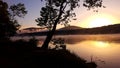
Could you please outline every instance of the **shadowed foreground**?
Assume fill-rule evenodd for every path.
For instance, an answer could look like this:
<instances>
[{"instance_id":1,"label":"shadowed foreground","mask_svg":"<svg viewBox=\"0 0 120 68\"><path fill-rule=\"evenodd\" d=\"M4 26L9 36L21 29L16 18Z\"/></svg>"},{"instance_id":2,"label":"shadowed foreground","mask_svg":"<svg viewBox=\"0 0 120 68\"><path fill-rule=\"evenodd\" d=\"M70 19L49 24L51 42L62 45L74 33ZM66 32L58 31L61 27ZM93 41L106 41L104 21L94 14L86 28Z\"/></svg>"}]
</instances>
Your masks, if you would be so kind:
<instances>
[{"instance_id":1,"label":"shadowed foreground","mask_svg":"<svg viewBox=\"0 0 120 68\"><path fill-rule=\"evenodd\" d=\"M40 48L36 47L36 43L37 41L32 39L28 41L20 40L13 42L9 40L4 40L0 41L0 68L95 68L98 66L93 62L87 63L85 60L80 58L74 54L71 53L67 50L55 50L53 49L43 50Z\"/></svg>"}]
</instances>

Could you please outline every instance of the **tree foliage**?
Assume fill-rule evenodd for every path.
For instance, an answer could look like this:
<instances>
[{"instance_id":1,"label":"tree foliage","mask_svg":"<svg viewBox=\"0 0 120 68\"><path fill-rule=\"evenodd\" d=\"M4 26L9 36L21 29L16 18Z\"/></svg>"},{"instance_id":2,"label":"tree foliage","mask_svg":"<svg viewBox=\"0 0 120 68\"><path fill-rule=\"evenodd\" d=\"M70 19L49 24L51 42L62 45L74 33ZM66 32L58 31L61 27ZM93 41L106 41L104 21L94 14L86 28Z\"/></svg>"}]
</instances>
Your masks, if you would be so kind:
<instances>
[{"instance_id":1,"label":"tree foliage","mask_svg":"<svg viewBox=\"0 0 120 68\"><path fill-rule=\"evenodd\" d=\"M26 9L24 5L25 4L20 3L16 5L15 4L11 6L10 7L11 12L12 10L11 15L12 18L16 16L20 17L24 17L27 13L28 12L24 9Z\"/></svg>"},{"instance_id":2,"label":"tree foliage","mask_svg":"<svg viewBox=\"0 0 120 68\"><path fill-rule=\"evenodd\" d=\"M78 3L79 0L46 0L46 6L41 8L40 14L40 18L36 19L36 22L38 22L38 25L44 27L45 28L52 29L54 25L54 23L55 23L57 19L59 19L58 24L62 24L66 26L66 23L67 25L69 21L70 23L70 18L73 17L75 17L76 16L74 12L71 11L75 10L73 9L80 5Z\"/></svg>"},{"instance_id":3,"label":"tree foliage","mask_svg":"<svg viewBox=\"0 0 120 68\"><path fill-rule=\"evenodd\" d=\"M16 16L21 17L25 17L23 16L28 13L27 12L25 9L24 4L18 3L20 4L10 6L10 9L7 3L2 1L3 0L0 0L0 38L4 38L7 37L14 35L16 33L16 29L17 31L20 27L20 26L17 21Z\"/></svg>"},{"instance_id":4,"label":"tree foliage","mask_svg":"<svg viewBox=\"0 0 120 68\"><path fill-rule=\"evenodd\" d=\"M48 28L50 30L45 41L43 45L43 48L47 48L48 47L48 43L49 43L55 31L58 24L61 24L67 26L67 25L72 19L75 20L76 15L74 11L74 10L76 7L80 7L80 0L45 0L46 4L45 6L41 8L40 15L40 17L36 19L37 24L38 23L37 25L42 27L44 28ZM83 6L88 8L89 9L93 8L93 9L97 7L97 8L102 7L102 0L84 0L83 2Z\"/></svg>"}]
</instances>

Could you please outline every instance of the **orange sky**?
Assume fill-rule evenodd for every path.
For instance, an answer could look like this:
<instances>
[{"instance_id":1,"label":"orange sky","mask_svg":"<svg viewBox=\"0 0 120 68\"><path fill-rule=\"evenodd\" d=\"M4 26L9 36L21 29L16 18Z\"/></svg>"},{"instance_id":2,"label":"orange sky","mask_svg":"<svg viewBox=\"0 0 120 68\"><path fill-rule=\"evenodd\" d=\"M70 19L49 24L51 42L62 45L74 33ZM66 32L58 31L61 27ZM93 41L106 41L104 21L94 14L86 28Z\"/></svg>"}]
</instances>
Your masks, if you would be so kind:
<instances>
[{"instance_id":1,"label":"orange sky","mask_svg":"<svg viewBox=\"0 0 120 68\"><path fill-rule=\"evenodd\" d=\"M120 9L120 0L103 0L103 4L107 7L106 8L102 8L98 9L100 11L98 12L93 12L93 10L87 11L87 8L81 6L81 7L76 9L75 11L77 16L77 20L75 21L70 22L70 25L81 26L79 27L89 28L90 26L89 27L90 22L94 20L98 17L99 18L99 16L105 18L110 19L110 20L113 24L120 23L120 11L119 13ZM20 19L18 18L19 23L22 25L22 28L31 27L35 27L37 26L35 20L36 19L39 17L40 13L40 8L45 4L42 2L39 1L41 0L3 0L5 1L9 4L12 5L10 4L15 4L21 2L19 3L24 3L26 7L27 11L28 9L28 14L24 17L26 18ZM99 24L98 25L101 23L95 23L96 25ZM97 17L95 17L96 15ZM61 27L60 25L59 27ZM107 17L104 17L105 16Z\"/></svg>"}]
</instances>

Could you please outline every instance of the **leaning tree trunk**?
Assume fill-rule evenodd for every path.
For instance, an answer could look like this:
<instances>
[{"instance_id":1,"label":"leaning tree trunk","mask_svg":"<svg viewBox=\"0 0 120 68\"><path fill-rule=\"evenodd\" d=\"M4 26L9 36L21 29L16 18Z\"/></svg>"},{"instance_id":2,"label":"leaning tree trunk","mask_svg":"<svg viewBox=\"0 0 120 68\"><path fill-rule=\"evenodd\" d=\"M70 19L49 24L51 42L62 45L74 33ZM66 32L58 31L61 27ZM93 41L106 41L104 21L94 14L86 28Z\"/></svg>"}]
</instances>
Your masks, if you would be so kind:
<instances>
[{"instance_id":1,"label":"leaning tree trunk","mask_svg":"<svg viewBox=\"0 0 120 68\"><path fill-rule=\"evenodd\" d=\"M62 11L60 11L60 13L57 19L56 19L52 30L47 33L47 36L42 46L42 49L48 49L48 47L49 43L53 36L57 26L57 22L58 23L60 18L62 14ZM62 8L62 7L61 6L61 8Z\"/></svg>"},{"instance_id":2,"label":"leaning tree trunk","mask_svg":"<svg viewBox=\"0 0 120 68\"><path fill-rule=\"evenodd\" d=\"M44 49L48 49L48 47L49 43L53 36L57 26L57 24L59 21L62 15L63 11L62 9L63 9L64 0L61 4L61 5L58 17L55 21L54 25L52 30L48 32L47 36L41 48Z\"/></svg>"},{"instance_id":3,"label":"leaning tree trunk","mask_svg":"<svg viewBox=\"0 0 120 68\"><path fill-rule=\"evenodd\" d=\"M48 49L49 42L50 42L53 36L57 26L57 22L55 22L53 29L47 33L47 36L42 46L42 49Z\"/></svg>"}]
</instances>

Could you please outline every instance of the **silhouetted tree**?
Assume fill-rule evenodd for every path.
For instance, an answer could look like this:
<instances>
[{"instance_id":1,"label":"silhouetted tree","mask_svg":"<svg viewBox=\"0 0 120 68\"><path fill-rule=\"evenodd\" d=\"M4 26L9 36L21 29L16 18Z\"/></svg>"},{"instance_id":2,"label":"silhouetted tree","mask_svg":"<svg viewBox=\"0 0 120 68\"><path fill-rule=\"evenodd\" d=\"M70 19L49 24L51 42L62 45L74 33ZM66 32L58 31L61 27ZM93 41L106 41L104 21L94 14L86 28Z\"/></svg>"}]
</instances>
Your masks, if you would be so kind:
<instances>
[{"instance_id":1,"label":"silhouetted tree","mask_svg":"<svg viewBox=\"0 0 120 68\"><path fill-rule=\"evenodd\" d=\"M76 15L73 11L75 8L80 6L79 2L81 1L79 0L47 0L43 1L46 2L45 7L42 7L40 13L40 17L36 19L37 24L38 23L37 25L42 27L44 28L48 28L49 30L49 31L43 45L42 46L43 49L47 49L48 47L48 45L56 29L57 25L58 24L62 24L66 26L67 26L67 25L72 19L75 20L75 17ZM83 6L88 8L89 9L93 8L93 9L97 7L97 8L102 7L103 7L102 4L102 0L84 0L83 5Z\"/></svg>"},{"instance_id":2,"label":"silhouetted tree","mask_svg":"<svg viewBox=\"0 0 120 68\"><path fill-rule=\"evenodd\" d=\"M56 38L51 40L53 45L54 45L56 46L52 49L59 50L61 49L66 50L66 46L65 41L63 38Z\"/></svg>"},{"instance_id":3,"label":"silhouetted tree","mask_svg":"<svg viewBox=\"0 0 120 68\"><path fill-rule=\"evenodd\" d=\"M20 4L10 6L10 8L9 8L7 3L2 1L3 0L0 0L0 39L4 38L8 38L16 33L16 29L17 31L20 27L20 26L17 21L16 16L19 17L25 17L23 16L28 13L27 12L25 9L24 4L18 3Z\"/></svg>"}]
</instances>

